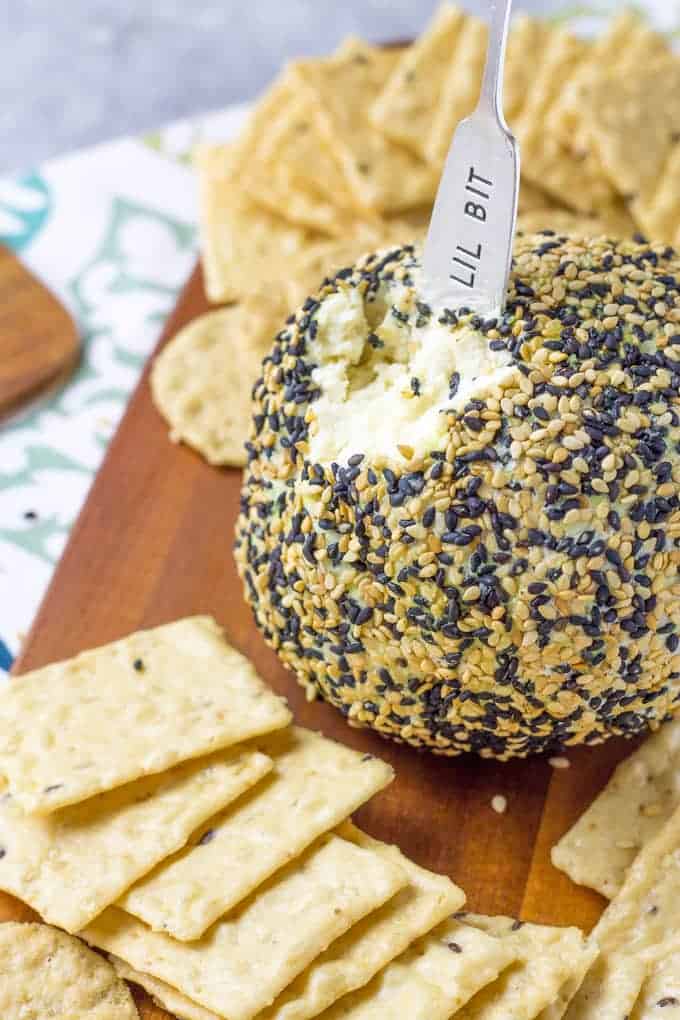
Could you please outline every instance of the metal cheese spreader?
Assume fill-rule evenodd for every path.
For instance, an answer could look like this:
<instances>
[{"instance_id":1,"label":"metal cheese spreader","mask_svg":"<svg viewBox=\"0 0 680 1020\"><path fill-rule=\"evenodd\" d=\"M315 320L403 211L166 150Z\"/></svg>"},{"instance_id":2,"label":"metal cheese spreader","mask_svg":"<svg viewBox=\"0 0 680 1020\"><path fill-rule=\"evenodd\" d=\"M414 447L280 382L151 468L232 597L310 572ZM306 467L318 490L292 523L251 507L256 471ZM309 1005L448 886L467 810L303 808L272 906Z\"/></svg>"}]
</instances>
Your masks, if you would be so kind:
<instances>
[{"instance_id":1,"label":"metal cheese spreader","mask_svg":"<svg viewBox=\"0 0 680 1020\"><path fill-rule=\"evenodd\" d=\"M425 296L434 309L466 307L487 318L497 316L504 308L516 220L520 173L519 147L506 123L503 112L503 72L511 6L511 0L491 0L491 18L487 56L480 97L476 110L457 126L443 172L424 249Z\"/></svg>"}]
</instances>

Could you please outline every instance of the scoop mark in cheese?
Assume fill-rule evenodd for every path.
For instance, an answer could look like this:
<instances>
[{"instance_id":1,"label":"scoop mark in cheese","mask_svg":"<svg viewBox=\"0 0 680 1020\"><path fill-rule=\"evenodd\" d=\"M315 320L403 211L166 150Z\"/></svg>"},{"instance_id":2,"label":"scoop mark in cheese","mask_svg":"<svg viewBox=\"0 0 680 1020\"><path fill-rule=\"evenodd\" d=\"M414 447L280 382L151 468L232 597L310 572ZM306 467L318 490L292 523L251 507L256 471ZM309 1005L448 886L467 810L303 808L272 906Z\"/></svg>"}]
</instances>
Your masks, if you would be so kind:
<instances>
[{"instance_id":1,"label":"scoop mark in cheese","mask_svg":"<svg viewBox=\"0 0 680 1020\"><path fill-rule=\"evenodd\" d=\"M312 377L322 394L313 406L316 422L310 431L309 459L323 465L345 461L354 454L362 453L370 460L382 459L403 466L404 458L398 447L412 448L414 460L446 445L447 410L462 411L466 404L516 374L507 351L491 351L486 337L465 324L455 329L439 323L435 316L424 326L400 320L382 294L369 304L354 287L328 296L319 308ZM408 308L408 295L413 301L413 288L396 291L400 307ZM460 377L456 394L450 398L450 383L454 371ZM410 381L417 378L419 393L415 395ZM374 346L368 338L373 334L382 346Z\"/></svg>"}]
</instances>

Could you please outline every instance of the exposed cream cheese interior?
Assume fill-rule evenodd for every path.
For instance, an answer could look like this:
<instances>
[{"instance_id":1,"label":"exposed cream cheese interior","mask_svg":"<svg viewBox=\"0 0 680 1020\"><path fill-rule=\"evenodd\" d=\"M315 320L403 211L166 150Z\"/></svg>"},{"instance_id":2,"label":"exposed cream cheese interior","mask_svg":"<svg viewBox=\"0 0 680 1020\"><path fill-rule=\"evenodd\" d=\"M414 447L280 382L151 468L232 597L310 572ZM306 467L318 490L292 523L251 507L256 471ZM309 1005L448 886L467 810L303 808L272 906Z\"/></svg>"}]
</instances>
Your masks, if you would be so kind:
<instances>
[{"instance_id":1,"label":"exposed cream cheese interior","mask_svg":"<svg viewBox=\"0 0 680 1020\"><path fill-rule=\"evenodd\" d=\"M386 294L383 290L370 303L353 287L325 297L317 316L318 331L312 354L317 365L312 374L322 396L312 404L317 419L310 430L310 459L321 464L346 461L352 454L362 453L368 458L403 466L412 450L414 459L442 446L447 428L446 409L461 410L472 400L515 373L506 351L490 351L488 339L470 327L440 324L436 315L418 316L415 288L395 283Z\"/></svg>"}]
</instances>

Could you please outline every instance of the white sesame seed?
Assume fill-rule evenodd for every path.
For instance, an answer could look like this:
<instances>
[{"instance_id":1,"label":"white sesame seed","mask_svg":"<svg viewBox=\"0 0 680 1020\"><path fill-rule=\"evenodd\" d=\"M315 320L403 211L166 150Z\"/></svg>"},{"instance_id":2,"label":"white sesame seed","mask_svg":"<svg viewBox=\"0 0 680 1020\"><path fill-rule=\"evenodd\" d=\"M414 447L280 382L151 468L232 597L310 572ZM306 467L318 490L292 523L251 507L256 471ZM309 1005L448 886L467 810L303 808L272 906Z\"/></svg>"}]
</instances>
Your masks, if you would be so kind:
<instances>
[{"instance_id":1,"label":"white sesame seed","mask_svg":"<svg viewBox=\"0 0 680 1020\"><path fill-rule=\"evenodd\" d=\"M494 796L491 801L491 808L498 814L502 814L506 812L507 808L507 798L504 796L499 794Z\"/></svg>"},{"instance_id":2,"label":"white sesame seed","mask_svg":"<svg viewBox=\"0 0 680 1020\"><path fill-rule=\"evenodd\" d=\"M551 767L555 769L566 769L570 767L570 763L568 759L564 757L559 756L549 758L548 762Z\"/></svg>"}]
</instances>

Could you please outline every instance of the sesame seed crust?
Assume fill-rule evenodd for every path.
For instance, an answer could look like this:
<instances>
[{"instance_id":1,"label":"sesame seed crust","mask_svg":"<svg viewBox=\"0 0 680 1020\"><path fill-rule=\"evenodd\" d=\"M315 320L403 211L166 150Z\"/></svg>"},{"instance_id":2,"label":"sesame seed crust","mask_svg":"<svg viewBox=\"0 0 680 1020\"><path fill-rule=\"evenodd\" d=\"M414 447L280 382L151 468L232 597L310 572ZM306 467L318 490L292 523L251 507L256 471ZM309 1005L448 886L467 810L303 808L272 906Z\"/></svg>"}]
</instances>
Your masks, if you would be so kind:
<instances>
[{"instance_id":1,"label":"sesame seed crust","mask_svg":"<svg viewBox=\"0 0 680 1020\"><path fill-rule=\"evenodd\" d=\"M317 313L326 296L355 288L368 303L399 283L402 295L420 271L420 253L411 246L370 255L326 281L279 333L254 390L254 414L237 529L236 558L244 589L265 638L312 697L320 696L340 709L352 725L371 727L386 737L448 755L469 751L501 759L634 734L667 718L680 698L680 454L680 259L673 249L638 238L630 241L567 238L548 232L517 237L506 313L486 322L464 309L446 309L437 320L452 331L474 328L497 351L505 348L516 371L461 409L448 411L445 438L438 448L412 461L406 435L403 467L368 461L360 449L343 464L319 465L306 458L319 388L312 379ZM421 326L435 313L413 294L396 309Z\"/></svg>"}]
</instances>

